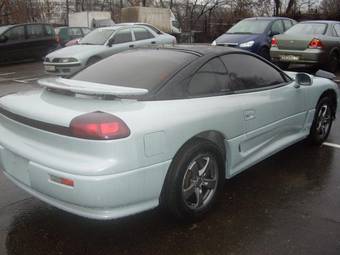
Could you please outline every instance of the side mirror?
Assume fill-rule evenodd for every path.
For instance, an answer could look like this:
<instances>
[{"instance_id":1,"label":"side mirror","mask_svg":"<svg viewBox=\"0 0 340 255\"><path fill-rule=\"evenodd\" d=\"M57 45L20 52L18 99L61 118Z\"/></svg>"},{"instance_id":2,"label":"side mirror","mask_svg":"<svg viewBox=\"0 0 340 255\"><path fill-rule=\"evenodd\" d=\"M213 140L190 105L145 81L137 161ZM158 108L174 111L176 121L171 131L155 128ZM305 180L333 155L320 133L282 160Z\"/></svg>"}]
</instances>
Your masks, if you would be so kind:
<instances>
[{"instance_id":1,"label":"side mirror","mask_svg":"<svg viewBox=\"0 0 340 255\"><path fill-rule=\"evenodd\" d=\"M114 38L110 38L107 44L108 47L111 47L114 43Z\"/></svg>"},{"instance_id":2,"label":"side mirror","mask_svg":"<svg viewBox=\"0 0 340 255\"><path fill-rule=\"evenodd\" d=\"M8 37L5 35L0 35L0 43L4 43L8 41Z\"/></svg>"},{"instance_id":3,"label":"side mirror","mask_svg":"<svg viewBox=\"0 0 340 255\"><path fill-rule=\"evenodd\" d=\"M312 80L310 76L311 75L309 75L305 73L297 73L295 79L296 84L297 86L295 87L304 86L308 86L312 85Z\"/></svg>"}]
</instances>

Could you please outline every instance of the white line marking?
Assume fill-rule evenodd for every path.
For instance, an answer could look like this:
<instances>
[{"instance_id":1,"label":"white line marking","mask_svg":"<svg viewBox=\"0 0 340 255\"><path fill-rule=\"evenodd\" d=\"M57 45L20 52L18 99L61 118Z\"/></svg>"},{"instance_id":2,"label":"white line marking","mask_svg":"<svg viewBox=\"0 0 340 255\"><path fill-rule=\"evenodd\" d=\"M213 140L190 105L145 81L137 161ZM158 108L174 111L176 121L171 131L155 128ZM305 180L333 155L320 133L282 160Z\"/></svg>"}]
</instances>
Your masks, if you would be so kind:
<instances>
[{"instance_id":1,"label":"white line marking","mask_svg":"<svg viewBox=\"0 0 340 255\"><path fill-rule=\"evenodd\" d=\"M21 80L17 79L13 80L13 81L21 83L27 83L31 81L34 81L40 79L40 77L33 77L35 78L23 79L19 79Z\"/></svg>"},{"instance_id":2,"label":"white line marking","mask_svg":"<svg viewBox=\"0 0 340 255\"><path fill-rule=\"evenodd\" d=\"M340 149L340 145L332 143L324 142L323 145L336 148Z\"/></svg>"},{"instance_id":3,"label":"white line marking","mask_svg":"<svg viewBox=\"0 0 340 255\"><path fill-rule=\"evenodd\" d=\"M7 73L0 73L0 76L5 76L17 73L15 72L9 72Z\"/></svg>"}]
</instances>

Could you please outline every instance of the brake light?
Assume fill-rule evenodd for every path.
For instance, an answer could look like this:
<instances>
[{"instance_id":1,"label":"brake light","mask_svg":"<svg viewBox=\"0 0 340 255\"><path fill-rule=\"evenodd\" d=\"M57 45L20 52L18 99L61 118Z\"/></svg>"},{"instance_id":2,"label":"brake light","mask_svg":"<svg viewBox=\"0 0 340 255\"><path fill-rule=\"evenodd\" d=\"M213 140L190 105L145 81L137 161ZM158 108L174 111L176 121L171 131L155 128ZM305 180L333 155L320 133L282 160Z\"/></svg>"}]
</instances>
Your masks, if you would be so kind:
<instances>
[{"instance_id":1,"label":"brake light","mask_svg":"<svg viewBox=\"0 0 340 255\"><path fill-rule=\"evenodd\" d=\"M277 47L277 39L273 37L271 43L272 48L273 47Z\"/></svg>"},{"instance_id":2,"label":"brake light","mask_svg":"<svg viewBox=\"0 0 340 255\"><path fill-rule=\"evenodd\" d=\"M78 116L73 119L70 124L70 129L73 136L86 139L101 140L110 140L128 137L130 135L130 131L126 124L119 118L113 115L103 112L93 112Z\"/></svg>"},{"instance_id":3,"label":"brake light","mask_svg":"<svg viewBox=\"0 0 340 255\"><path fill-rule=\"evenodd\" d=\"M323 44L322 44L321 40L320 40L316 38L314 38L309 44L309 48L318 49L323 48Z\"/></svg>"}]
</instances>

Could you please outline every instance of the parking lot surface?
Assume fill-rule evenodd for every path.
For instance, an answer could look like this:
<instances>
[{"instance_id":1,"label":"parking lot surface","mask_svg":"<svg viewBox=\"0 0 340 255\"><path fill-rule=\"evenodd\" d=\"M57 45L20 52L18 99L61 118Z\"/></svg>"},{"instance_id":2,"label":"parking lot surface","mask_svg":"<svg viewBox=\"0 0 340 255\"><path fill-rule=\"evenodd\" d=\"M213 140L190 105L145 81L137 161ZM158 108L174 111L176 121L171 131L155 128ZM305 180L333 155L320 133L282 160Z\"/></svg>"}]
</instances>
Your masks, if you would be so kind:
<instances>
[{"instance_id":1,"label":"parking lot surface","mask_svg":"<svg viewBox=\"0 0 340 255\"><path fill-rule=\"evenodd\" d=\"M64 254L81 255L94 254L98 255L115 254L185 254L280 255L298 254L319 255L340 255L340 115L339 113L327 143L320 147L312 147L303 141L273 156L230 180L226 181L223 193L217 206L202 222L187 225L174 222L155 210L119 220L103 221L90 220L69 214L39 201L19 189L6 179L0 170L0 255L29 254ZM36 80L46 76L43 71L42 63L26 63L0 67L0 94L3 95L17 91L37 89ZM336 75L340 81L340 72Z\"/></svg>"}]
</instances>

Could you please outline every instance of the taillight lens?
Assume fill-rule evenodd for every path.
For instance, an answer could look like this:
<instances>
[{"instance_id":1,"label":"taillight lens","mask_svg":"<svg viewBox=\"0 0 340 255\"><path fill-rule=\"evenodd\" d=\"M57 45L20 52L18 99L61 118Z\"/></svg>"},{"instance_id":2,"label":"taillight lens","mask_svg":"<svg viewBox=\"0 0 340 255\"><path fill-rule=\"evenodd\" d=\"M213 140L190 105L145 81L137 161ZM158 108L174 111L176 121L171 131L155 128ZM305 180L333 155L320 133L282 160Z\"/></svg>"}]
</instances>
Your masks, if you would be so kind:
<instances>
[{"instance_id":1,"label":"taillight lens","mask_svg":"<svg viewBox=\"0 0 340 255\"><path fill-rule=\"evenodd\" d=\"M73 119L70 124L70 129L73 136L86 139L101 140L109 140L123 138L130 136L130 131L126 124L119 118L113 115L103 112L93 112L78 116Z\"/></svg>"},{"instance_id":2,"label":"taillight lens","mask_svg":"<svg viewBox=\"0 0 340 255\"><path fill-rule=\"evenodd\" d=\"M316 38L314 38L309 44L309 48L318 49L323 48L323 44L322 44L321 40L320 40Z\"/></svg>"},{"instance_id":3,"label":"taillight lens","mask_svg":"<svg viewBox=\"0 0 340 255\"><path fill-rule=\"evenodd\" d=\"M271 41L271 46L273 47L277 47L277 39L273 37Z\"/></svg>"}]
</instances>

